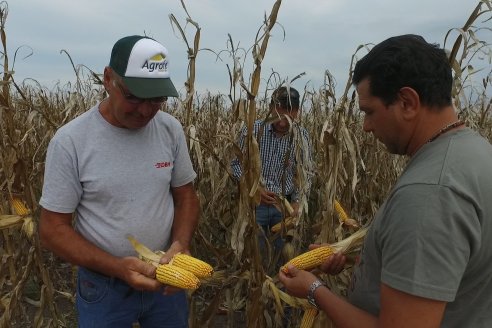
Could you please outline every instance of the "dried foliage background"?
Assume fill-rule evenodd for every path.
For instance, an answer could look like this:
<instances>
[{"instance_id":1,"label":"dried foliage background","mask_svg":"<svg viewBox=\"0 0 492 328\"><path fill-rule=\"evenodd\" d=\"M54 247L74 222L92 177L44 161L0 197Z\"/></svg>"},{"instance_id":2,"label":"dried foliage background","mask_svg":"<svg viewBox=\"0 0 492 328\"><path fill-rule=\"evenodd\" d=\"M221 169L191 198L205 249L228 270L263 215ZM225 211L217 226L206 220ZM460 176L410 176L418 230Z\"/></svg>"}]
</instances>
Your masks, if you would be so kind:
<instances>
[{"instance_id":1,"label":"dried foliage background","mask_svg":"<svg viewBox=\"0 0 492 328\"><path fill-rule=\"evenodd\" d=\"M216 55L227 65L230 75L230 90L228 94L197 94L194 89L195 69L201 51L212 51L200 47L200 25L190 17L183 23L170 15L170 24L182 37L189 60L186 94L168 104L167 110L181 121L185 129L194 166L198 174L196 187L201 203L201 219L193 244L193 255L212 263L217 273L190 296L191 312L190 327L279 327L284 309L290 303L292 326L298 325L303 312L303 302L289 297L279 289L275 268L262 264L256 240L258 231L254 217L254 207L259 198L258 186L259 182L258 146L250 131L255 118L266 118L268 98L272 91L282 83L289 83L301 90L294 80L285 81L280 72L262 76L261 64L268 52L269 32L275 28L281 28L276 19L281 6L281 0L275 2L261 29L257 31L256 41L249 49L239 48L231 36L227 48ZM72 64L77 82L48 89L33 80L16 81L14 68L16 55L8 56L6 26L8 7L7 2L0 2L0 35L2 43L3 75L0 84L0 127L2 139L0 146L0 327L74 327L74 269L51 254L40 249L36 229L39 216L39 199L43 182L44 160L48 142L58 128L83 112L105 97L99 74L82 65ZM301 187L305 186L305 177L312 174L312 188L302 197L302 214L295 228L281 231L287 241L284 256L289 257L304 252L310 243L339 241L354 232L356 228L342 224L333 209L334 199L338 200L360 227L368 224L405 163L405 158L391 155L371 136L363 132L355 94L350 82L353 65L371 46L360 45L352 58L343 95L335 95L335 83L329 71L325 71L325 83L317 89L304 88L300 124L307 128L313 140L314 167L298 167ZM451 29L444 39L444 47L449 49L455 77L454 103L460 116L467 124L491 140L491 47L477 36L490 33L491 1L486 0L477 2L477 7L462 27ZM344 296L350 275L349 267L337 277L323 277L334 291ZM246 174L238 184L231 179L229 164L233 156L240 156ZM246 142L246 151L242 154L235 141L241 125L248 126L249 132ZM12 198L21 199L30 213L22 216L13 206ZM329 321L321 313L316 319L314 327L330 327ZM477 59L489 70L478 73L472 65ZM252 68L252 74L244 76L245 68Z\"/></svg>"}]
</instances>

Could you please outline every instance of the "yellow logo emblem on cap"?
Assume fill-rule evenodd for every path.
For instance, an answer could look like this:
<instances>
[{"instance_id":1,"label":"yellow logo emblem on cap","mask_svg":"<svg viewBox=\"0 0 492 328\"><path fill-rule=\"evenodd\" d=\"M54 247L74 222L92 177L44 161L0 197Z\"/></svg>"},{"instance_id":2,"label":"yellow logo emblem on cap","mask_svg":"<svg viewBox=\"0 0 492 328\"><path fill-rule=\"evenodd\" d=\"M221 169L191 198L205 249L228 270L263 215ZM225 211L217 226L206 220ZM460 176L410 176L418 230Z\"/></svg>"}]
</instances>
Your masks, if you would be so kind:
<instances>
[{"instance_id":1,"label":"yellow logo emblem on cap","mask_svg":"<svg viewBox=\"0 0 492 328\"><path fill-rule=\"evenodd\" d=\"M164 72L168 70L167 69L168 63L164 54L160 53L153 56L143 64L142 69L146 69L150 72L152 72L156 70L160 72Z\"/></svg>"},{"instance_id":2,"label":"yellow logo emblem on cap","mask_svg":"<svg viewBox=\"0 0 492 328\"><path fill-rule=\"evenodd\" d=\"M165 59L165 56L161 53L159 54L157 54L150 58L151 61L161 61Z\"/></svg>"}]
</instances>

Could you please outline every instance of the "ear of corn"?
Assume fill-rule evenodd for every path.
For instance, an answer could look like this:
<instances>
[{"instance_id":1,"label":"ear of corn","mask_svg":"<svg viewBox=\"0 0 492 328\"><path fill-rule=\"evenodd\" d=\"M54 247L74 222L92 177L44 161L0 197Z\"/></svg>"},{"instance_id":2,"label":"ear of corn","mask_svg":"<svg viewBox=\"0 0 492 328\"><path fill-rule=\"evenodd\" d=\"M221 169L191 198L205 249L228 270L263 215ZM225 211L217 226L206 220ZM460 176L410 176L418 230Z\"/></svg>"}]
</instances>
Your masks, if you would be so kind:
<instances>
[{"instance_id":1,"label":"ear of corn","mask_svg":"<svg viewBox=\"0 0 492 328\"><path fill-rule=\"evenodd\" d=\"M322 246L304 253L292 259L280 269L285 273L288 273L287 265L290 264L301 270L309 270L314 268L320 265L324 261L331 255L334 254L333 248L329 246Z\"/></svg>"},{"instance_id":2,"label":"ear of corn","mask_svg":"<svg viewBox=\"0 0 492 328\"><path fill-rule=\"evenodd\" d=\"M340 252L344 254L354 249L359 247L362 243L367 232L368 228L364 228L360 229L348 237L340 241L330 245L321 246L319 247L304 253L292 259L288 263L281 267L281 269L284 273L288 273L287 265L290 264L301 270L309 270L319 266L323 262L331 255L337 252Z\"/></svg>"},{"instance_id":3,"label":"ear of corn","mask_svg":"<svg viewBox=\"0 0 492 328\"><path fill-rule=\"evenodd\" d=\"M336 200L334 202L334 208L338 215L339 219L339 220L342 224L356 228L358 228L359 224L354 219L350 218L340 203Z\"/></svg>"},{"instance_id":4,"label":"ear of corn","mask_svg":"<svg viewBox=\"0 0 492 328\"><path fill-rule=\"evenodd\" d=\"M288 229L294 226L294 218L292 217L287 217L287 218L271 227L271 231L272 233L276 233L280 231L282 224L284 224L285 228Z\"/></svg>"},{"instance_id":5,"label":"ear of corn","mask_svg":"<svg viewBox=\"0 0 492 328\"><path fill-rule=\"evenodd\" d=\"M21 198L13 196L11 199L11 204L14 210L15 214L23 216L25 215L29 215L30 213L30 211L25 205Z\"/></svg>"},{"instance_id":6,"label":"ear of corn","mask_svg":"<svg viewBox=\"0 0 492 328\"><path fill-rule=\"evenodd\" d=\"M156 272L156 277L158 281L164 284L173 286L184 289L196 289L199 287L200 283L199 279L192 273L182 268L169 264L162 264L157 267Z\"/></svg>"},{"instance_id":7,"label":"ear of corn","mask_svg":"<svg viewBox=\"0 0 492 328\"><path fill-rule=\"evenodd\" d=\"M169 263L173 265L184 269L193 273L196 277L200 278L209 277L213 274L213 270L212 266L207 263L203 261L186 254L178 253L172 259Z\"/></svg>"},{"instance_id":8,"label":"ear of corn","mask_svg":"<svg viewBox=\"0 0 492 328\"><path fill-rule=\"evenodd\" d=\"M213 272L212 266L207 263L203 261L186 254L180 253L175 254L169 263L175 266L186 270L192 273L199 278L203 278L210 277ZM160 265L159 262L161 258L166 252L160 251L153 252L148 248L137 240L131 235L127 235L127 238L131 243L133 247L139 255L140 259L157 267Z\"/></svg>"},{"instance_id":9,"label":"ear of corn","mask_svg":"<svg viewBox=\"0 0 492 328\"><path fill-rule=\"evenodd\" d=\"M301 321L300 328L310 328L313 326L314 320L318 313L318 310L314 307L310 307L305 310Z\"/></svg>"},{"instance_id":10,"label":"ear of corn","mask_svg":"<svg viewBox=\"0 0 492 328\"><path fill-rule=\"evenodd\" d=\"M339 217L340 221L347 221L349 218L347 214L341 205L336 199L334 202L334 207Z\"/></svg>"}]
</instances>

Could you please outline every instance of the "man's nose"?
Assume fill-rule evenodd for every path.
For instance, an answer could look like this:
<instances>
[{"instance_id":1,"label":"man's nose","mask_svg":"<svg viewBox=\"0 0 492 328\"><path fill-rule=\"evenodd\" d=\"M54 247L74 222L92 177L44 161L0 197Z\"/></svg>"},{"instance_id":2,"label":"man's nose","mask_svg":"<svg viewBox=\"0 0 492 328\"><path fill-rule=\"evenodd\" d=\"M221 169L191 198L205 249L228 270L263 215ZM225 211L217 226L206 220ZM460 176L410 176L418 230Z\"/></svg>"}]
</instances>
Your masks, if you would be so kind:
<instances>
[{"instance_id":1,"label":"man's nose","mask_svg":"<svg viewBox=\"0 0 492 328\"><path fill-rule=\"evenodd\" d=\"M151 104L149 101L145 101L141 103L138 108L138 111L142 116L147 117L151 115L153 115L156 110L156 106Z\"/></svg>"}]
</instances>

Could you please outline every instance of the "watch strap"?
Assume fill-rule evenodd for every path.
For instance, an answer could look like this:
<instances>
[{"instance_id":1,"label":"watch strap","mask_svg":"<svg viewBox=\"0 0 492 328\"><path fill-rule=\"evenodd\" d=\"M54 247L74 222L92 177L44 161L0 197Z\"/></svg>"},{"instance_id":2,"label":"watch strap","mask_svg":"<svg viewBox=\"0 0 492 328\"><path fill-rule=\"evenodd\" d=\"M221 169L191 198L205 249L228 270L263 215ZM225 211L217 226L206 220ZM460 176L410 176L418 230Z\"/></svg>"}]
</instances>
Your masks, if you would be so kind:
<instances>
[{"instance_id":1,"label":"watch strap","mask_svg":"<svg viewBox=\"0 0 492 328\"><path fill-rule=\"evenodd\" d=\"M316 280L310 285L307 297L308 302L312 305L317 308L319 308L315 300L314 295L316 289L324 285L320 280Z\"/></svg>"}]
</instances>

